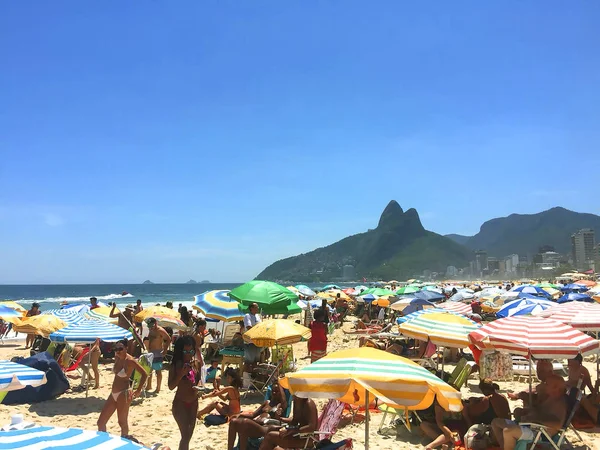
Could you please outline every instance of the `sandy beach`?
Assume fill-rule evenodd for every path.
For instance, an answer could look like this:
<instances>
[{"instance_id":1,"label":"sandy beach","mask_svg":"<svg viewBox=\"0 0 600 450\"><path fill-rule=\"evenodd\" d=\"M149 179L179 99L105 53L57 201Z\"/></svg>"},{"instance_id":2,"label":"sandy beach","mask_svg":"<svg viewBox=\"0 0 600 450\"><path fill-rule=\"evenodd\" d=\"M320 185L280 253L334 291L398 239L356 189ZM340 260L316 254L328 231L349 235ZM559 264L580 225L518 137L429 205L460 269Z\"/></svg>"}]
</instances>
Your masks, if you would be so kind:
<instances>
[{"instance_id":1,"label":"sandy beach","mask_svg":"<svg viewBox=\"0 0 600 450\"><path fill-rule=\"evenodd\" d=\"M109 393L113 377L111 363L100 365L101 387L97 390L90 390L88 399L83 392L68 392L56 399L42 403L10 406L0 405L0 426L9 423L11 415L16 413L23 414L25 420L38 424L89 429L95 429L99 413ZM171 413L171 404L174 393L168 390L164 375L161 392L155 396L150 396L142 400L134 400L129 415L130 433L147 445L160 442L176 450L179 440L179 431ZM419 449L427 441L416 427L410 434L404 427L384 427L382 433L378 433L382 414L376 413L371 415L370 438L370 448L377 450L394 449ZM202 450L220 450L226 448L227 425L208 428L198 421L191 444L191 448ZM343 420L333 441L352 438L356 449L364 449L364 417L359 412L356 423L352 423L350 414ZM357 336L345 334L342 330L337 330L330 338L329 351L358 346ZM574 442L574 449L600 449L600 428L580 432L585 442ZM29 352L20 341L9 342L0 347L0 359L9 359L15 356L26 356ZM299 343L294 345L294 354L299 367L308 364L306 343ZM501 392L525 390L527 385L522 377L520 381L500 382ZM478 380L475 375L471 377L462 391L464 397L481 394L477 388ZM253 410L262 399L258 395L248 395L243 401L243 410ZM108 425L108 432L118 435L120 432L115 414ZM595 375L595 363L586 360L586 365ZM81 379L70 379L72 387L78 386ZM512 410L522 402L511 402ZM351 324L345 323L344 328L350 330ZM319 400L319 410L325 402ZM574 434L569 432L568 437L573 440Z\"/></svg>"}]
</instances>

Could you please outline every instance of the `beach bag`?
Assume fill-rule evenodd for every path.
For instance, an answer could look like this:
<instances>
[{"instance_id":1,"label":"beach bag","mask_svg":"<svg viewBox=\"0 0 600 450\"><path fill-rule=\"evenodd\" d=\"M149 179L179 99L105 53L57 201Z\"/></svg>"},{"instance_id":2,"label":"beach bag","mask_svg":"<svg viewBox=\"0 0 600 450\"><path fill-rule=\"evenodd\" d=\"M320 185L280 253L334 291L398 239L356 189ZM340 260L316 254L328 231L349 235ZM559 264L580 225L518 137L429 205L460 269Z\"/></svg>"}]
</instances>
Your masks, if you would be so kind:
<instances>
[{"instance_id":1,"label":"beach bag","mask_svg":"<svg viewBox=\"0 0 600 450\"><path fill-rule=\"evenodd\" d=\"M469 430L465 433L463 441L467 450L484 450L488 448L491 444L491 440L488 434L490 430L490 426L483 424L475 424L469 428Z\"/></svg>"},{"instance_id":2,"label":"beach bag","mask_svg":"<svg viewBox=\"0 0 600 450\"><path fill-rule=\"evenodd\" d=\"M228 417L217 414L210 414L206 416L205 415L204 422L205 426L216 426L221 425L227 423L228 419Z\"/></svg>"}]
</instances>

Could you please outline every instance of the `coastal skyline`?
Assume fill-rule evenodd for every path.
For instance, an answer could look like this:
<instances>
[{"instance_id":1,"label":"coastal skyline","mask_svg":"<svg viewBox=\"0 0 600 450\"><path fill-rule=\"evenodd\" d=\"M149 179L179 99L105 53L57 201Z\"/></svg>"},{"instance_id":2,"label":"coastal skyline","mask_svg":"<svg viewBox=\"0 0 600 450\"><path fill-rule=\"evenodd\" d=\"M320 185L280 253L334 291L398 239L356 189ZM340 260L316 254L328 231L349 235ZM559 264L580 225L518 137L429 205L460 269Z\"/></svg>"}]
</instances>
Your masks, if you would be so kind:
<instances>
[{"instance_id":1,"label":"coastal skyline","mask_svg":"<svg viewBox=\"0 0 600 450\"><path fill-rule=\"evenodd\" d=\"M532 214L557 206L599 215L597 169L600 165L598 119L600 61L597 57L599 5L546 2L544 9L523 3L437 5L436 9L385 1L375 7L352 1L326 4L200 5L191 1L173 5L145 4L143 8L112 2L84 5L73 2L29 5L6 3L0 16L0 44L6 69L0 72L3 95L0 126L0 283L106 283L208 279L215 282L248 280L276 259L304 252L376 226L379 215L390 199L396 199L405 210L416 207L425 228L437 233L474 235L484 221L513 213Z\"/></svg>"}]
</instances>

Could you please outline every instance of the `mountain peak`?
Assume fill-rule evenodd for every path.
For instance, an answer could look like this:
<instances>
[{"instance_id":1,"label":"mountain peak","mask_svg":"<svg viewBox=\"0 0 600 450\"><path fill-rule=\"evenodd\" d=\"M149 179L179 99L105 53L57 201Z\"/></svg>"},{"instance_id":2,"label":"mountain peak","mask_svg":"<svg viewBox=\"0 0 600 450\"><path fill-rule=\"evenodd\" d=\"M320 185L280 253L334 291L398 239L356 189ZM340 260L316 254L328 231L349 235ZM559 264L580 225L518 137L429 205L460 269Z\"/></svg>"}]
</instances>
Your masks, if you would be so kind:
<instances>
[{"instance_id":1,"label":"mountain peak","mask_svg":"<svg viewBox=\"0 0 600 450\"><path fill-rule=\"evenodd\" d=\"M401 207L396 200L391 200L386 207L380 217L380 219L378 224L378 228L384 225L394 223L401 219L404 213L403 209Z\"/></svg>"}]
</instances>

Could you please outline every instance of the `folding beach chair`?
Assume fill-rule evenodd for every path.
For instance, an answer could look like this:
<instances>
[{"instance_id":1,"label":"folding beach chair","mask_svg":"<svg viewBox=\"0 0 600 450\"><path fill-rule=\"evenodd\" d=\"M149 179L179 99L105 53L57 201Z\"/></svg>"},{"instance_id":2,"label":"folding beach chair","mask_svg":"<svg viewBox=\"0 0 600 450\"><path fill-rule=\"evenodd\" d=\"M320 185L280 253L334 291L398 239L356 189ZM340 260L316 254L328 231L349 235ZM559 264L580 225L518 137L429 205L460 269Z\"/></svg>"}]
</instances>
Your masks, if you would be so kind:
<instances>
[{"instance_id":1,"label":"folding beach chair","mask_svg":"<svg viewBox=\"0 0 600 450\"><path fill-rule=\"evenodd\" d=\"M380 434L384 426L385 420L388 414L392 415L392 417L397 417L400 422L404 425L409 432L411 432L411 427L410 416L413 414L420 423L422 421L417 412L408 410L403 408L393 408L389 406L384 404L385 405L379 405L378 408L383 414L378 431Z\"/></svg>"},{"instance_id":2,"label":"folding beach chair","mask_svg":"<svg viewBox=\"0 0 600 450\"><path fill-rule=\"evenodd\" d=\"M467 363L467 361L465 358L461 358L450 375L448 379L449 380L445 380L448 384L452 385L456 380Z\"/></svg>"},{"instance_id":3,"label":"folding beach chair","mask_svg":"<svg viewBox=\"0 0 600 450\"><path fill-rule=\"evenodd\" d=\"M343 414L345 404L337 400L330 399L324 408L318 420L318 430L311 433L300 433L294 436L301 438L308 438L304 448L308 447L309 442L313 441L315 445L324 439L330 439L336 432Z\"/></svg>"},{"instance_id":4,"label":"folding beach chair","mask_svg":"<svg viewBox=\"0 0 600 450\"><path fill-rule=\"evenodd\" d=\"M459 391L464 386L470 375L475 364L474 362L467 362L456 378L453 383L447 382L452 386Z\"/></svg>"},{"instance_id":5,"label":"folding beach chair","mask_svg":"<svg viewBox=\"0 0 600 450\"><path fill-rule=\"evenodd\" d=\"M140 364L148 376L150 374L154 355L151 353L147 353L141 355L138 359L139 364ZM142 374L135 370L131 377L130 385L133 390L138 388L142 378ZM146 391L145 386L142 389L142 398L146 398Z\"/></svg>"},{"instance_id":6,"label":"folding beach chair","mask_svg":"<svg viewBox=\"0 0 600 450\"><path fill-rule=\"evenodd\" d=\"M293 353L293 345L282 345L280 346L275 346L272 350L271 360L273 364L278 364L281 360L284 363L281 365L280 374L283 374L294 371L295 367L294 368L295 363Z\"/></svg>"},{"instance_id":7,"label":"folding beach chair","mask_svg":"<svg viewBox=\"0 0 600 450\"><path fill-rule=\"evenodd\" d=\"M535 437L529 450L533 450L538 444L545 444L549 445L556 450L560 450L562 445L566 443L568 448L573 448L572 444L566 441L566 432L570 427L580 441L583 441L579 433L571 424L573 418L578 410L583 393L580 388L581 380L576 388L570 388L573 390L566 396L569 408L567 418L562 428L552 437L548 432L548 428L541 424L529 423L520 423L521 426L527 426L531 428L535 435ZM514 450L524 450L531 441L519 441Z\"/></svg>"},{"instance_id":8,"label":"folding beach chair","mask_svg":"<svg viewBox=\"0 0 600 450\"><path fill-rule=\"evenodd\" d=\"M81 374L79 375L83 375L83 372L80 366L81 363L83 359L87 356L90 351L90 347L85 347L76 360L71 358L71 352L69 352L70 364L67 368L63 368L63 372L66 373L71 372L77 370ZM86 372L88 371L87 367L85 368Z\"/></svg>"},{"instance_id":9,"label":"folding beach chair","mask_svg":"<svg viewBox=\"0 0 600 450\"><path fill-rule=\"evenodd\" d=\"M249 389L245 392L246 394L250 391L260 392L266 394L267 389L272 383L274 379L278 378L281 368L286 363L287 352L276 365L270 364L260 364L254 368L255 377L249 379Z\"/></svg>"}]
</instances>

